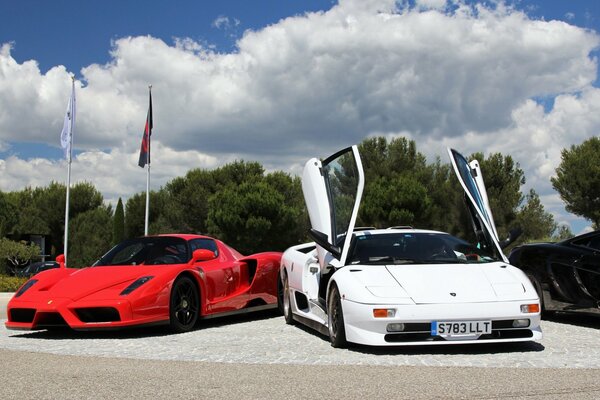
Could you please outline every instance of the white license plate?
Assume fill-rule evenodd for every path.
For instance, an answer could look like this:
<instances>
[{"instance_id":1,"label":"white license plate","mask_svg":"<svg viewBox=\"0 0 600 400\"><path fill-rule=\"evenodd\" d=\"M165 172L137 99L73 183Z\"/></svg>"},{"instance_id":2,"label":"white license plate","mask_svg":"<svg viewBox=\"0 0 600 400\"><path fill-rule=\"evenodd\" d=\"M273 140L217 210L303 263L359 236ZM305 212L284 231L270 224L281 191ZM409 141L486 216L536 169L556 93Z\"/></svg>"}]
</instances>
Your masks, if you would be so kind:
<instances>
[{"instance_id":1,"label":"white license plate","mask_svg":"<svg viewBox=\"0 0 600 400\"><path fill-rule=\"evenodd\" d=\"M492 330L492 323L489 321L433 321L431 324L431 336L451 337L472 336L479 336L483 334L491 334Z\"/></svg>"}]
</instances>

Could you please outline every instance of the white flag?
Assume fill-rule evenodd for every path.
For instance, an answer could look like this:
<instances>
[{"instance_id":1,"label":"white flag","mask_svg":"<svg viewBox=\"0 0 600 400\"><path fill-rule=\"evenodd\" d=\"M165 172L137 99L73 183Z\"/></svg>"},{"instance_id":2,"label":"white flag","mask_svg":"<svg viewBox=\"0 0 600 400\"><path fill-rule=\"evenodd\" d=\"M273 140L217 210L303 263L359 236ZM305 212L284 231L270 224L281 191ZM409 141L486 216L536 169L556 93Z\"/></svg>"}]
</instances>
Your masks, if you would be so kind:
<instances>
[{"instance_id":1,"label":"white flag","mask_svg":"<svg viewBox=\"0 0 600 400\"><path fill-rule=\"evenodd\" d=\"M68 103L63 126L60 138L61 140L61 146L64 150L65 156L69 163L71 160L71 149L74 124L75 124L76 104L74 82L73 78L72 85L72 92Z\"/></svg>"}]
</instances>

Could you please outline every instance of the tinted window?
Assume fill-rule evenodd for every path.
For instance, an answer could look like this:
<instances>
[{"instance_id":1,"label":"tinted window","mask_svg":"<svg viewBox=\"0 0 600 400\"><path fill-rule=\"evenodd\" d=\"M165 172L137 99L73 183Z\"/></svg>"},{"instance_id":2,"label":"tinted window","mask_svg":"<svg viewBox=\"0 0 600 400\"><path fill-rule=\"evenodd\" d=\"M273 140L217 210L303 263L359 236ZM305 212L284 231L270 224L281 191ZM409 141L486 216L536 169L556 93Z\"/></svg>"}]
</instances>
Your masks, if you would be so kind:
<instances>
[{"instance_id":1,"label":"tinted window","mask_svg":"<svg viewBox=\"0 0 600 400\"><path fill-rule=\"evenodd\" d=\"M323 166L324 176L328 193L332 215L332 237L336 238L346 233L351 219L353 209L356 199L358 184L359 173L356 165L357 163L351 150L349 150L340 155L335 158L326 160ZM336 243L340 243L339 239Z\"/></svg>"},{"instance_id":2,"label":"tinted window","mask_svg":"<svg viewBox=\"0 0 600 400\"><path fill-rule=\"evenodd\" d=\"M600 234L595 234L597 235L587 236L584 238L577 240L573 241L573 244L580 246L588 247L596 250L600 250Z\"/></svg>"},{"instance_id":3,"label":"tinted window","mask_svg":"<svg viewBox=\"0 0 600 400\"><path fill-rule=\"evenodd\" d=\"M206 238L200 238L198 239L194 239L189 242L190 246L192 252L198 249L204 249L212 251L215 253L215 256L218 256L218 248L216 243L214 240Z\"/></svg>"},{"instance_id":4,"label":"tinted window","mask_svg":"<svg viewBox=\"0 0 600 400\"><path fill-rule=\"evenodd\" d=\"M127 265L159 265L185 263L189 261L190 257L185 240L177 237L146 237L128 240L116 246L112 249L96 262L94 266Z\"/></svg>"},{"instance_id":5,"label":"tinted window","mask_svg":"<svg viewBox=\"0 0 600 400\"><path fill-rule=\"evenodd\" d=\"M391 234L361 235L355 237L348 261L349 264L414 264L425 263L429 264L436 263L475 263L497 261L490 253L458 238L446 234L436 233L389 233Z\"/></svg>"}]
</instances>

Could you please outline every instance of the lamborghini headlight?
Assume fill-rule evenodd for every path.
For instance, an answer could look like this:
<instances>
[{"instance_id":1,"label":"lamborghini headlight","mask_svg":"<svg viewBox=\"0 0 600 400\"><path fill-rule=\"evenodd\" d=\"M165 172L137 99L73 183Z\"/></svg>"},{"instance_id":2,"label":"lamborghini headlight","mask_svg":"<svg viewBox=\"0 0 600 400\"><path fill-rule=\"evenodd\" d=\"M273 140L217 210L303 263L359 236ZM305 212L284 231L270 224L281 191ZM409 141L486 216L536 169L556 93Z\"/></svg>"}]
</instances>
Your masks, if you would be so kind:
<instances>
[{"instance_id":1,"label":"lamborghini headlight","mask_svg":"<svg viewBox=\"0 0 600 400\"><path fill-rule=\"evenodd\" d=\"M32 279L28 281L16 292L15 297L19 297L23 294L36 283L39 281L36 279Z\"/></svg>"},{"instance_id":2,"label":"lamborghini headlight","mask_svg":"<svg viewBox=\"0 0 600 400\"><path fill-rule=\"evenodd\" d=\"M129 294L147 282L153 278L153 276L145 276L139 278L124 289L120 294L120 295L124 296Z\"/></svg>"},{"instance_id":3,"label":"lamborghini headlight","mask_svg":"<svg viewBox=\"0 0 600 400\"><path fill-rule=\"evenodd\" d=\"M540 312L540 308L539 304L535 303L531 304L524 304L520 306L521 313L536 313Z\"/></svg>"}]
</instances>

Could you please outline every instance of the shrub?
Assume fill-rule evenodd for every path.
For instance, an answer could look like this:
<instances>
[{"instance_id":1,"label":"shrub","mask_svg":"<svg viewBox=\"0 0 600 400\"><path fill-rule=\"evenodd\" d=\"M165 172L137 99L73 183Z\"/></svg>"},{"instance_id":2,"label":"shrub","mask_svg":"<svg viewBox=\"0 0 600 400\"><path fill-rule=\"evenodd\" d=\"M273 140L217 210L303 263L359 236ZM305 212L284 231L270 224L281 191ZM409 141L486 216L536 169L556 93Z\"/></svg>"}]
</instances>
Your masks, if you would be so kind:
<instances>
[{"instance_id":1,"label":"shrub","mask_svg":"<svg viewBox=\"0 0 600 400\"><path fill-rule=\"evenodd\" d=\"M18 290L29 278L23 277L17 277L0 274L0 292L14 292Z\"/></svg>"}]
</instances>

